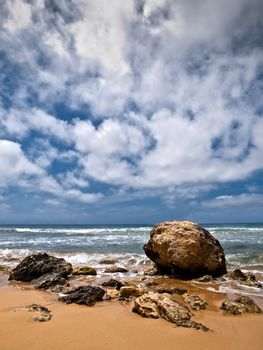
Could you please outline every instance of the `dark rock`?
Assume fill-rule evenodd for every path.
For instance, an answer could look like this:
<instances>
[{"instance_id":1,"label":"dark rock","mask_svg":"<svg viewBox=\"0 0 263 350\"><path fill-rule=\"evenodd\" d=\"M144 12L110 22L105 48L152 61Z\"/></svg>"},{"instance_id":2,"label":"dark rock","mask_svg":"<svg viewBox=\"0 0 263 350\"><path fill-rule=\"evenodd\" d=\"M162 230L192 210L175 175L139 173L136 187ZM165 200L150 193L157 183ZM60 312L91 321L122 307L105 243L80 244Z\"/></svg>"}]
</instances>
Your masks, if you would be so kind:
<instances>
[{"instance_id":1,"label":"dark rock","mask_svg":"<svg viewBox=\"0 0 263 350\"><path fill-rule=\"evenodd\" d=\"M225 255L223 249L218 241L206 230L200 226L187 221L177 222L164 222L154 226L150 234L150 240L144 247L145 253L156 265L160 273L175 276L186 279L197 278L207 274L216 277L226 273Z\"/></svg>"},{"instance_id":2,"label":"dark rock","mask_svg":"<svg viewBox=\"0 0 263 350\"><path fill-rule=\"evenodd\" d=\"M199 311L201 309L206 309L207 305L208 305L207 302L202 299L197 295L193 295L185 294L183 297L186 304L188 304L191 309Z\"/></svg>"},{"instance_id":3,"label":"dark rock","mask_svg":"<svg viewBox=\"0 0 263 350\"><path fill-rule=\"evenodd\" d=\"M80 286L66 293L66 295L59 297L59 299L57 300L67 303L67 304L72 303L81 304L89 306L94 306L97 301L101 301L102 300L105 293L105 292L102 288L93 286Z\"/></svg>"},{"instance_id":4,"label":"dark rock","mask_svg":"<svg viewBox=\"0 0 263 350\"><path fill-rule=\"evenodd\" d=\"M222 309L226 311L226 312L234 315L238 315L244 313L262 313L262 311L258 305L254 302L254 300L249 297L245 296L240 296L233 300L229 299L227 299L222 303L221 308Z\"/></svg>"},{"instance_id":5,"label":"dark rock","mask_svg":"<svg viewBox=\"0 0 263 350\"><path fill-rule=\"evenodd\" d=\"M46 274L30 282L34 285L35 288L40 289L46 289L59 285L63 285L67 284L67 280L59 274L57 273L54 273L50 274Z\"/></svg>"},{"instance_id":6,"label":"dark rock","mask_svg":"<svg viewBox=\"0 0 263 350\"><path fill-rule=\"evenodd\" d=\"M128 271L128 270L122 267L116 266L111 266L113 267L109 267L104 270L105 273L127 273Z\"/></svg>"},{"instance_id":7,"label":"dark rock","mask_svg":"<svg viewBox=\"0 0 263 350\"><path fill-rule=\"evenodd\" d=\"M114 279L111 279L107 281L103 283L102 282L102 286L113 287L117 289L117 290L121 290L119 289L125 285L123 283L119 281Z\"/></svg>"},{"instance_id":8,"label":"dark rock","mask_svg":"<svg viewBox=\"0 0 263 350\"><path fill-rule=\"evenodd\" d=\"M158 293L164 294L163 293L173 294L182 295L187 292L187 290L183 288L175 287L176 288L166 287L160 287L162 288L158 288L154 290Z\"/></svg>"},{"instance_id":9,"label":"dark rock","mask_svg":"<svg viewBox=\"0 0 263 350\"><path fill-rule=\"evenodd\" d=\"M152 293L148 293L139 297L134 300L134 305L132 311L144 317L151 318L162 318L178 326L200 329L204 331L208 331L208 328L191 320L192 313L187 306L171 298L172 297L168 294Z\"/></svg>"},{"instance_id":10,"label":"dark rock","mask_svg":"<svg viewBox=\"0 0 263 350\"><path fill-rule=\"evenodd\" d=\"M228 273L228 277L232 278L230 279L245 281L247 277L246 276L240 269L236 269L232 271L233 272Z\"/></svg>"},{"instance_id":11,"label":"dark rock","mask_svg":"<svg viewBox=\"0 0 263 350\"><path fill-rule=\"evenodd\" d=\"M140 288L136 286L124 286L120 288L119 300L127 300L133 297L138 297L142 295L145 292L144 289Z\"/></svg>"},{"instance_id":12,"label":"dark rock","mask_svg":"<svg viewBox=\"0 0 263 350\"><path fill-rule=\"evenodd\" d=\"M85 267L78 267L73 269L72 274L73 275L93 275L93 276L97 275L97 272L95 268L87 266L83 266Z\"/></svg>"},{"instance_id":13,"label":"dark rock","mask_svg":"<svg viewBox=\"0 0 263 350\"><path fill-rule=\"evenodd\" d=\"M64 260L63 258L58 258L51 256L46 253L37 253L39 254L34 254L27 257L22 260L12 271L9 277L9 280L17 280L27 282L31 281L38 278L43 275L53 273L58 273L63 277L67 277L72 271L72 265Z\"/></svg>"}]
</instances>

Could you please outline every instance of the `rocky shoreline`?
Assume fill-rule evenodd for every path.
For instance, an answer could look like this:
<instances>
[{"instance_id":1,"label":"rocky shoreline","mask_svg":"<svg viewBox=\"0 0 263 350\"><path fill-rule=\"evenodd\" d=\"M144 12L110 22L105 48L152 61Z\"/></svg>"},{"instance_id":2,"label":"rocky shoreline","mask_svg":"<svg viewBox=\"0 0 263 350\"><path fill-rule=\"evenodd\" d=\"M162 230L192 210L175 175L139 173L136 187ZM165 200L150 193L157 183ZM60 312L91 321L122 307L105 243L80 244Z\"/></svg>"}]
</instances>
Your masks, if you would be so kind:
<instances>
[{"instance_id":1,"label":"rocky shoreline","mask_svg":"<svg viewBox=\"0 0 263 350\"><path fill-rule=\"evenodd\" d=\"M119 273L124 274L128 272L126 268L112 264L105 271L106 277L97 277L96 269L89 266L73 266L62 258L57 258L41 252L24 258L11 272L4 268L0 269L3 273L10 273L9 279L11 284L24 283L30 283L35 289L46 290L57 294L57 300L68 304L72 303L89 306L94 306L97 302L114 301L130 304L133 312L147 318L161 318L179 327L194 328L206 332L210 329L205 325L192 319L196 313L209 308L209 303L197 293L199 289L188 288L189 276L192 283L207 285L213 283L214 279L218 280L227 278L250 288L261 288L261 285L253 274L246 274L239 270L234 270L227 274L223 250L219 242L212 237L209 232L197 225L186 222L175 222L171 223L163 223L154 227L150 236L150 240L145 248L146 253L155 263L152 269L145 269L144 274L132 278L128 277L116 278ZM224 314L239 315L243 313L262 313L260 307L248 296L237 295L231 298L226 298L219 306L217 311ZM47 321L51 319L49 311L34 319L36 321ZM41 310L42 306L38 305L37 307ZM165 279L170 281L164 284ZM182 282L187 288L181 286ZM30 305L25 307L30 309Z\"/></svg>"}]
</instances>

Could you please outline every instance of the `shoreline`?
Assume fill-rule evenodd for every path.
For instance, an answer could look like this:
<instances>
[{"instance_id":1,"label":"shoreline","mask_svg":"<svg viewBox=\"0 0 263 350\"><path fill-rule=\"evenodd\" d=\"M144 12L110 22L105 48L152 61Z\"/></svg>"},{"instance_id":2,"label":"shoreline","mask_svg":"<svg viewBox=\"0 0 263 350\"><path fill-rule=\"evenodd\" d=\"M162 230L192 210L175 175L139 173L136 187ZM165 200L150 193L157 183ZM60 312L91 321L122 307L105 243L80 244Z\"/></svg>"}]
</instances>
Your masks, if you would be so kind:
<instances>
[{"instance_id":1,"label":"shoreline","mask_svg":"<svg viewBox=\"0 0 263 350\"><path fill-rule=\"evenodd\" d=\"M86 349L99 350L103 349L116 350L116 348L146 350L155 350L160 349L169 350L175 347L179 350L193 349L198 350L210 349L219 350L228 349L251 350L260 348L263 343L262 327L263 323L263 315L244 315L234 316L224 314L218 307L227 296L223 293L218 293L188 285L190 293L199 289L198 294L206 299L208 303L208 310L194 311L195 316L193 320L200 322L211 329L206 333L194 329L178 327L162 319L153 319L143 318L131 311L132 303L122 302L113 300L98 302L95 306L91 307L73 304L67 305L58 301L58 295L50 292L35 290L30 284L21 283L12 285L7 281L8 275L0 275L0 281L3 286L0 290L0 348L4 350L17 350L25 347L29 350L33 349L40 350L45 349L82 350ZM18 308L22 308L33 303L40 304L49 308L53 316L49 322L35 322L31 319L34 313L26 311L14 311ZM166 286L179 285L178 280L165 279Z\"/></svg>"}]
</instances>

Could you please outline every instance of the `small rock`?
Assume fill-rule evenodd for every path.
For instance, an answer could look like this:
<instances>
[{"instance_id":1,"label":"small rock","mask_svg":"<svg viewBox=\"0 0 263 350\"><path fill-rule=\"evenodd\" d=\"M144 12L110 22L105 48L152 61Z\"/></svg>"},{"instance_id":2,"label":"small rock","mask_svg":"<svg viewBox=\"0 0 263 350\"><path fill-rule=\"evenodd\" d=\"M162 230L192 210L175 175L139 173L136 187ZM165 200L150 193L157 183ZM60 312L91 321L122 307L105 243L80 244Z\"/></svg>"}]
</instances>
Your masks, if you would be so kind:
<instances>
[{"instance_id":1,"label":"small rock","mask_svg":"<svg viewBox=\"0 0 263 350\"><path fill-rule=\"evenodd\" d=\"M207 302L202 299L197 295L192 295L186 294L183 296L185 303L187 303L192 310L196 310L199 311L201 309L206 309L207 305L208 305Z\"/></svg>"},{"instance_id":2,"label":"small rock","mask_svg":"<svg viewBox=\"0 0 263 350\"><path fill-rule=\"evenodd\" d=\"M222 304L220 308L228 313L235 315L238 315L244 313L262 313L262 311L258 305L254 302L254 300L247 296L240 296L233 300L229 299L226 299Z\"/></svg>"},{"instance_id":3,"label":"small rock","mask_svg":"<svg viewBox=\"0 0 263 350\"><path fill-rule=\"evenodd\" d=\"M228 277L232 278L230 279L245 281L247 277L246 276L240 269L236 269L232 271L233 272L228 273Z\"/></svg>"},{"instance_id":4,"label":"small rock","mask_svg":"<svg viewBox=\"0 0 263 350\"><path fill-rule=\"evenodd\" d=\"M32 305L27 305L26 308L26 310L32 312L37 312L35 311L39 312L50 313L50 310L48 308L38 304L30 304Z\"/></svg>"},{"instance_id":5,"label":"small rock","mask_svg":"<svg viewBox=\"0 0 263 350\"><path fill-rule=\"evenodd\" d=\"M119 296L119 291L115 289L111 290L113 289L109 290L111 289L107 289L106 292L106 300L108 300L117 299Z\"/></svg>"},{"instance_id":6,"label":"small rock","mask_svg":"<svg viewBox=\"0 0 263 350\"><path fill-rule=\"evenodd\" d=\"M123 283L119 281L114 279L111 279L107 281L101 284L103 285L101 286L114 287L118 290L121 290L119 289L125 285Z\"/></svg>"},{"instance_id":7,"label":"small rock","mask_svg":"<svg viewBox=\"0 0 263 350\"><path fill-rule=\"evenodd\" d=\"M116 264L117 261L113 259L103 259L99 261L100 264L111 265Z\"/></svg>"},{"instance_id":8,"label":"small rock","mask_svg":"<svg viewBox=\"0 0 263 350\"><path fill-rule=\"evenodd\" d=\"M52 316L53 315L49 314L43 313L44 314L40 314L39 316L32 317L33 322L34 321L41 322L46 322L50 320L51 320Z\"/></svg>"},{"instance_id":9,"label":"small rock","mask_svg":"<svg viewBox=\"0 0 263 350\"><path fill-rule=\"evenodd\" d=\"M162 294L163 293L173 294L182 295L186 293L187 291L186 289L177 287L175 288L166 287L163 287L155 289L155 291Z\"/></svg>"},{"instance_id":10,"label":"small rock","mask_svg":"<svg viewBox=\"0 0 263 350\"><path fill-rule=\"evenodd\" d=\"M126 300L131 298L132 297L137 297L141 296L144 292L144 289L140 288L136 286L124 286L120 288L119 300Z\"/></svg>"},{"instance_id":11,"label":"small rock","mask_svg":"<svg viewBox=\"0 0 263 350\"><path fill-rule=\"evenodd\" d=\"M87 266L83 266L85 267L78 267L73 269L72 274L73 275L93 275L93 276L97 275L97 270L95 268Z\"/></svg>"},{"instance_id":12,"label":"small rock","mask_svg":"<svg viewBox=\"0 0 263 350\"><path fill-rule=\"evenodd\" d=\"M101 301L102 300L105 293L105 292L102 288L93 286L81 286L76 288L75 288L66 293L66 295L60 296L58 300L67 303L67 304L72 303L81 304L89 306L94 306L97 301Z\"/></svg>"},{"instance_id":13,"label":"small rock","mask_svg":"<svg viewBox=\"0 0 263 350\"><path fill-rule=\"evenodd\" d=\"M128 270L122 267L116 266L111 266L113 267L109 267L104 270L105 273L127 273L128 271Z\"/></svg>"},{"instance_id":14,"label":"small rock","mask_svg":"<svg viewBox=\"0 0 263 350\"><path fill-rule=\"evenodd\" d=\"M4 274L10 274L12 270L11 268L3 265L0 265L0 272Z\"/></svg>"},{"instance_id":15,"label":"small rock","mask_svg":"<svg viewBox=\"0 0 263 350\"><path fill-rule=\"evenodd\" d=\"M205 275L197 279L198 282L205 283L212 282L213 278L211 275Z\"/></svg>"},{"instance_id":16,"label":"small rock","mask_svg":"<svg viewBox=\"0 0 263 350\"><path fill-rule=\"evenodd\" d=\"M54 287L58 285L62 286L66 284L67 284L67 280L57 273L53 273L51 274L46 274L36 279L31 282L33 284L36 289L47 289L51 287Z\"/></svg>"},{"instance_id":17,"label":"small rock","mask_svg":"<svg viewBox=\"0 0 263 350\"><path fill-rule=\"evenodd\" d=\"M144 275L151 276L155 276L159 274L159 272L157 268L155 267L150 267L152 268L148 268L144 270Z\"/></svg>"}]
</instances>

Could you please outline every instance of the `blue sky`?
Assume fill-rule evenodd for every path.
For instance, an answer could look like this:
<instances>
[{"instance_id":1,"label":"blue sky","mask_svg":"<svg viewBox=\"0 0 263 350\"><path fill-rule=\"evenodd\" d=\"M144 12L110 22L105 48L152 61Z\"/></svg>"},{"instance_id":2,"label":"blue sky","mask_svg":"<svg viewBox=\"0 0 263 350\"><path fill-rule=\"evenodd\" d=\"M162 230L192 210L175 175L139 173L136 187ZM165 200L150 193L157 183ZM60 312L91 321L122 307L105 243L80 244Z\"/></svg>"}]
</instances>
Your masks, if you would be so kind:
<instances>
[{"instance_id":1,"label":"blue sky","mask_svg":"<svg viewBox=\"0 0 263 350\"><path fill-rule=\"evenodd\" d=\"M263 222L263 40L263 0L124 0L2 0L0 7L0 223L154 223L165 220L183 219L200 222Z\"/></svg>"}]
</instances>

